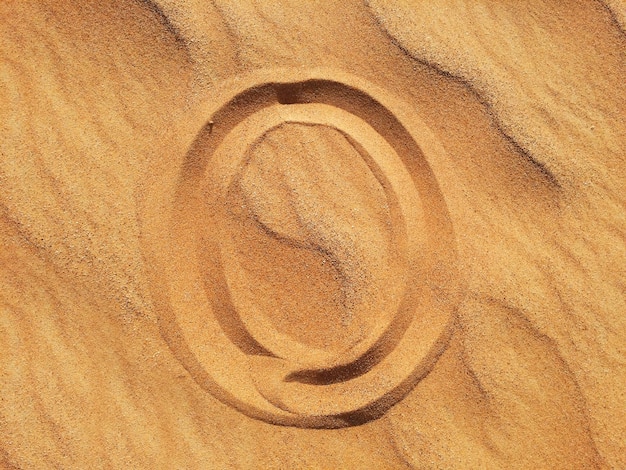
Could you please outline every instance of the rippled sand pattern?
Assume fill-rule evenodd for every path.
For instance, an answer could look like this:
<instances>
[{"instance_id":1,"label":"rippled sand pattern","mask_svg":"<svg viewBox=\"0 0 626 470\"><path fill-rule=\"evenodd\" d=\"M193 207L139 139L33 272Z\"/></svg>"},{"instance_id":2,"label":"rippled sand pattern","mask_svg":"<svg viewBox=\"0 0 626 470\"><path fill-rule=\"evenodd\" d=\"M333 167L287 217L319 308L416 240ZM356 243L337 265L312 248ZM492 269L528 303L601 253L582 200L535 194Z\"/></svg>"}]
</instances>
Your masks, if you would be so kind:
<instances>
[{"instance_id":1,"label":"rippled sand pattern","mask_svg":"<svg viewBox=\"0 0 626 470\"><path fill-rule=\"evenodd\" d=\"M425 2L350 1L300 2L166 0L8 1L0 7L0 469L88 468L312 468L553 469L626 468L626 4L623 0L553 1L440 0Z\"/></svg>"}]
</instances>

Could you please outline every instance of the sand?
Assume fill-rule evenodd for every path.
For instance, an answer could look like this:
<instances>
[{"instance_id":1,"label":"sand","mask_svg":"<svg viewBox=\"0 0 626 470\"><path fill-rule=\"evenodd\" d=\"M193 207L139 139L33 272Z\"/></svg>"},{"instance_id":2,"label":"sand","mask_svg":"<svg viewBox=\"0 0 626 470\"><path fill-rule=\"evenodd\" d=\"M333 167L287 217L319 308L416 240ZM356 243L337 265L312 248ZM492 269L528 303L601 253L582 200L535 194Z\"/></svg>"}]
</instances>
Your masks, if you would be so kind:
<instances>
[{"instance_id":1,"label":"sand","mask_svg":"<svg viewBox=\"0 0 626 470\"><path fill-rule=\"evenodd\" d=\"M6 1L0 12L0 468L406 468L461 469L626 468L626 25L624 0L528 2L485 0L440 0L429 2L204 2L192 0L58 2Z\"/></svg>"}]
</instances>

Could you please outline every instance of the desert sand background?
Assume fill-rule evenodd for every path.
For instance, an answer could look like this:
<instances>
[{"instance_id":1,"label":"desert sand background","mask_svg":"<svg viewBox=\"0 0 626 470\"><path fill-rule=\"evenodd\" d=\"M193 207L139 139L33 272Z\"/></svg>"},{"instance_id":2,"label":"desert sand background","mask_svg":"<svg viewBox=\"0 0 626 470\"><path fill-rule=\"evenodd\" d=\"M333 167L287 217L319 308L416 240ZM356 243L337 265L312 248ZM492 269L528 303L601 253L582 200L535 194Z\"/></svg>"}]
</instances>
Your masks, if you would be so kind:
<instances>
[{"instance_id":1,"label":"desert sand background","mask_svg":"<svg viewBox=\"0 0 626 470\"><path fill-rule=\"evenodd\" d=\"M626 3L622 0L271 1L123 0L73 1L2 1L0 15L0 465L9 469L90 468L460 468L553 469L626 468ZM280 83L312 83L289 89Z\"/></svg>"}]
</instances>

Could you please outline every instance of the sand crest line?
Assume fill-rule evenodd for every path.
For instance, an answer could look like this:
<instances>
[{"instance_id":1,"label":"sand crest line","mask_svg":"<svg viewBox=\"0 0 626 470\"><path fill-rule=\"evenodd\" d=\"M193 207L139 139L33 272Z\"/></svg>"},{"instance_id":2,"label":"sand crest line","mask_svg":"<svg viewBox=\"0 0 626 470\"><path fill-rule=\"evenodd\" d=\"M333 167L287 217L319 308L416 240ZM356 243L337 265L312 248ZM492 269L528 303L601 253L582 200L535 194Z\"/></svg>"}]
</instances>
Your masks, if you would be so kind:
<instances>
[{"instance_id":1,"label":"sand crest line","mask_svg":"<svg viewBox=\"0 0 626 470\"><path fill-rule=\"evenodd\" d=\"M183 160L154 168L154 177L163 182L145 199L146 223L143 231L154 299L157 307L161 332L176 357L203 389L247 415L275 424L303 427L336 428L360 424L380 416L401 399L426 375L447 343L460 293L453 229L446 206L427 159L442 157L444 150L434 136L409 107L381 89L357 77L335 70L274 69L234 79L205 110L205 125ZM391 312L381 312L381 321L366 341L337 357L304 346L248 315L245 321L233 305L228 285L223 280L226 266L222 246L229 239L219 227L219 215L223 209L222 195L240 168L245 151L264 131L288 122L328 126L339 131L359 147L370 168L386 191L388 200L395 200L394 225L404 225L405 237L397 240L406 262L398 281L404 286L404 296Z\"/></svg>"}]
</instances>

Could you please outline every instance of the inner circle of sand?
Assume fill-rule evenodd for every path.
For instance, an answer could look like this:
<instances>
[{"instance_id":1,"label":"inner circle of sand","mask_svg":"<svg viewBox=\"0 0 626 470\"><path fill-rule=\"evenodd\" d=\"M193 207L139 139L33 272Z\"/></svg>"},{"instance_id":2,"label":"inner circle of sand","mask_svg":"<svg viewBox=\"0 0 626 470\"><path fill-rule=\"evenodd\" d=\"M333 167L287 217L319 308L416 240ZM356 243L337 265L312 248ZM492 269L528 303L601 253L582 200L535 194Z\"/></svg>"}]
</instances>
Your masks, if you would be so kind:
<instances>
[{"instance_id":1,"label":"inner circle of sand","mask_svg":"<svg viewBox=\"0 0 626 470\"><path fill-rule=\"evenodd\" d=\"M227 140L215 151L213 164L208 167L210 174L204 179L211 188L205 188L204 193L207 198L207 210L224 208L227 191L238 173L247 150L265 133L283 123L320 124L336 129L348 136L360 136L359 141L364 143L363 155L371 155L367 164L385 189L391 206L392 220L399 233L394 238L400 253L395 262L394 276L379 280L378 289L388 295L379 297L363 308L368 310L365 315L376 316L379 320L366 337L337 354L305 345L276 330L266 316L255 308L254 304L247 303L248 311L236 313L246 331L265 348L277 357L297 364L293 372L300 369L322 369L347 365L370 350L389 327L400 307L406 285L407 259L419 256L420 246L408 246L403 213L414 212L420 207L420 201L411 183L410 176L402 165L393 148L366 123L346 111L325 104L285 105L278 104L258 112L235 127ZM223 293L229 291L229 286L241 285L243 291L248 281L235 261L236 253L229 235L217 229L224 214L220 214L212 218L202 242L203 252L209 255L203 263L210 264L219 249L222 269L225 273ZM213 297L216 279L211 278L207 286L208 295ZM405 192L412 196L396 202L397 192ZM392 183L386 177L386 173L396 175ZM412 226L410 231L420 231L420 227ZM415 226L419 218L415 217L410 220Z\"/></svg>"},{"instance_id":2,"label":"inner circle of sand","mask_svg":"<svg viewBox=\"0 0 626 470\"><path fill-rule=\"evenodd\" d=\"M378 313L370 304L380 303L383 296L393 301L394 290L386 288L381 279L398 277L394 262L398 257L397 230L391 221L390 204L383 187L366 162L371 160L370 155L362 155L341 132L327 126L297 123L285 123L264 133L248 151L241 170L231 186L226 204L231 215L225 222L235 249L233 263L246 282L232 297L241 315L257 310L265 314L277 330L309 346L339 353L364 338L379 320Z\"/></svg>"},{"instance_id":3,"label":"inner circle of sand","mask_svg":"<svg viewBox=\"0 0 626 470\"><path fill-rule=\"evenodd\" d=\"M207 115L212 116L179 166L155 168L173 186L154 193L144 233L149 246L146 257L161 269L159 278L168 280L165 290L161 284L152 292L161 313L159 322L162 334L176 356L202 388L251 417L282 425L331 428L355 425L380 416L411 390L432 366L447 343L458 294L453 229L441 194L426 157L444 152L436 139L410 108L381 89L343 72L320 70L283 70L259 73L226 86L219 106ZM228 301L229 293L220 282L206 282L224 275L221 254L207 249L199 226L208 209L219 212L219 201L206 196L227 186L227 174L237 171L236 157L215 158L219 148L250 140L263 132L252 131L255 120L264 115L282 123L289 118L285 113L301 113L297 120L333 126L369 149L376 163L394 161L395 168L387 167L383 173L395 181L395 188L387 194L397 197L400 217L406 225L406 272L412 277L397 309L385 309L371 336L338 356L300 346L255 320L262 317L251 316L244 323ZM272 73L282 78L278 83L267 78ZM217 229L212 240L223 241ZM304 360L292 360L302 351ZM223 178L206 178L218 174Z\"/></svg>"}]
</instances>

